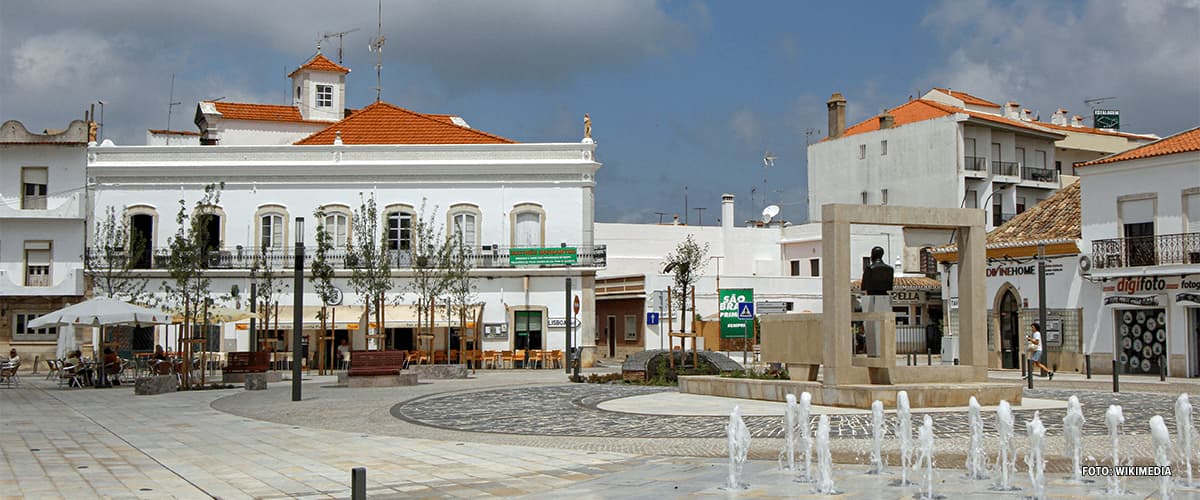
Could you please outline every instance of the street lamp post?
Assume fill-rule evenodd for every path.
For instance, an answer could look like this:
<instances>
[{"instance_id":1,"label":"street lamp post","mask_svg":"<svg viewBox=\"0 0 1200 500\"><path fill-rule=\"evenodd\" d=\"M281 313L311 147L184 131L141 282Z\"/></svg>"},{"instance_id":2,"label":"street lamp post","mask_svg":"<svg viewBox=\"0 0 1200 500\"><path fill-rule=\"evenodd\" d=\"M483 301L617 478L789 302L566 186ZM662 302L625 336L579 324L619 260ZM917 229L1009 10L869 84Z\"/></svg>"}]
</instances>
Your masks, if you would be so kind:
<instances>
[{"instance_id":1,"label":"street lamp post","mask_svg":"<svg viewBox=\"0 0 1200 500\"><path fill-rule=\"evenodd\" d=\"M293 295L294 293L293 307L292 368L292 401L300 401L302 393L301 384L301 353L303 315L302 311L303 303L304 246L303 241L304 217L296 217L295 222L295 251Z\"/></svg>"}]
</instances>

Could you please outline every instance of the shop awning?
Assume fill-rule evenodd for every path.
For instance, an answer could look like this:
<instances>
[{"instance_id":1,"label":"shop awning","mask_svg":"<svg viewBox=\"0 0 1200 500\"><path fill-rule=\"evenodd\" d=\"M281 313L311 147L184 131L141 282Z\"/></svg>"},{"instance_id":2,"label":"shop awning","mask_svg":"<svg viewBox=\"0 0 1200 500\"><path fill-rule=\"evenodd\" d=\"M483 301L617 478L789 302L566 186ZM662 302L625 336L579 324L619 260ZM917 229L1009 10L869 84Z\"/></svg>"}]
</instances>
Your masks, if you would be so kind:
<instances>
[{"instance_id":1,"label":"shop awning","mask_svg":"<svg viewBox=\"0 0 1200 500\"><path fill-rule=\"evenodd\" d=\"M332 306L326 309L331 319L336 321L336 326L327 319L326 326L336 329L356 329L361 321L363 306L344 306ZM302 312L304 329L320 329L322 324L320 317L321 306L304 306ZM279 329L290 329L293 325L293 306L280 306L278 314ZM241 330L249 330L249 318L236 321L236 329ZM271 325L257 325L261 329L274 327L273 313Z\"/></svg>"}]
</instances>

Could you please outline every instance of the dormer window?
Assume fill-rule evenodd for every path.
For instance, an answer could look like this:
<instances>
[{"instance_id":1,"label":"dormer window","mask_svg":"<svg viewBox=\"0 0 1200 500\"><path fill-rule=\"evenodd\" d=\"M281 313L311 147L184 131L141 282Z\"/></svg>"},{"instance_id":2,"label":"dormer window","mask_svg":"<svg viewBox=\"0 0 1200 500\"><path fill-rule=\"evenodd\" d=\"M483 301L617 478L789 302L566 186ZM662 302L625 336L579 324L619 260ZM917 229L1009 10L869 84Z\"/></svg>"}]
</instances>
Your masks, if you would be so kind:
<instances>
[{"instance_id":1,"label":"dormer window","mask_svg":"<svg viewBox=\"0 0 1200 500\"><path fill-rule=\"evenodd\" d=\"M316 107L332 107L333 103L333 85L316 85Z\"/></svg>"}]
</instances>

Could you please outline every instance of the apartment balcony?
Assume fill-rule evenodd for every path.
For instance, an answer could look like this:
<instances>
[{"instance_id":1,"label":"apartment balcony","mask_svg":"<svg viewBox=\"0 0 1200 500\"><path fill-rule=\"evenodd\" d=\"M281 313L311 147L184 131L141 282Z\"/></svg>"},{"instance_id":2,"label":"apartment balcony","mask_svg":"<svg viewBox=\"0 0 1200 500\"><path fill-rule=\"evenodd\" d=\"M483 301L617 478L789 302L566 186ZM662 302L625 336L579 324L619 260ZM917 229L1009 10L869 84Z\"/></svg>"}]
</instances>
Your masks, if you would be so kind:
<instances>
[{"instance_id":1,"label":"apartment balcony","mask_svg":"<svg viewBox=\"0 0 1200 500\"><path fill-rule=\"evenodd\" d=\"M83 220L87 214L84 208L85 197L83 192L76 192L71 194L59 196L0 196L0 218L6 219Z\"/></svg>"},{"instance_id":2,"label":"apartment balcony","mask_svg":"<svg viewBox=\"0 0 1200 500\"><path fill-rule=\"evenodd\" d=\"M964 172L968 177L981 178L985 178L987 175L987 159L983 157L969 156L964 156Z\"/></svg>"},{"instance_id":3,"label":"apartment balcony","mask_svg":"<svg viewBox=\"0 0 1200 500\"><path fill-rule=\"evenodd\" d=\"M1113 269L1148 266L1200 264L1200 233L1179 233L1140 237L1106 239L1093 241L1092 263L1096 269Z\"/></svg>"},{"instance_id":4,"label":"apartment balcony","mask_svg":"<svg viewBox=\"0 0 1200 500\"><path fill-rule=\"evenodd\" d=\"M61 277L58 283L54 282L55 277L48 275L26 275L22 273L11 272L0 268L0 296L23 296L27 297L40 296L79 296L84 294L84 274L82 269L71 270Z\"/></svg>"},{"instance_id":5,"label":"apartment balcony","mask_svg":"<svg viewBox=\"0 0 1200 500\"><path fill-rule=\"evenodd\" d=\"M1058 188L1058 174L1056 170L1036 167L1023 166L1020 170L1022 182L1022 186L1037 187L1043 187Z\"/></svg>"},{"instance_id":6,"label":"apartment balcony","mask_svg":"<svg viewBox=\"0 0 1200 500\"><path fill-rule=\"evenodd\" d=\"M997 182L1012 183L1017 183L1020 179L1020 170L1018 162L996 161L991 161L991 172L993 176L993 180Z\"/></svg>"},{"instance_id":7,"label":"apartment balcony","mask_svg":"<svg viewBox=\"0 0 1200 500\"><path fill-rule=\"evenodd\" d=\"M475 269L494 269L540 267L591 267L602 268L606 266L607 257L605 244L592 247L570 246L548 248L541 252L532 252L535 249L485 246L467 255L468 264ZM269 267L275 269L290 269L294 264L294 248L289 248L224 247L209 252L204 267L208 269L249 270L259 261L258 267ZM355 268L355 258L345 249L335 248L326 253L326 259L335 270ZM169 268L171 255L169 249L158 249L147 263L146 259L134 267L165 270ZM410 251L390 251L391 268L400 270L413 268L413 257ZM310 268L315 257L313 248L307 247L304 256L306 268ZM125 256L113 256L117 261L112 264L120 268L125 261ZM103 259L97 259L97 265L104 266ZM574 259L571 259L570 249L574 249Z\"/></svg>"}]
</instances>

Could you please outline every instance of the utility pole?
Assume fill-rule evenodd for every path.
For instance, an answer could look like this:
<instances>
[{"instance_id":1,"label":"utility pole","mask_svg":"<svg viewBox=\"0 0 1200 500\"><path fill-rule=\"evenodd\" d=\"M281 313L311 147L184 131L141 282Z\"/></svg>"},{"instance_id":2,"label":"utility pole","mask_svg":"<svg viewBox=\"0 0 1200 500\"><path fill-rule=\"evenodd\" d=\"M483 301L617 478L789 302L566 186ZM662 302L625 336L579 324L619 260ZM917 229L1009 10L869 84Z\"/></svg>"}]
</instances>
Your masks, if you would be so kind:
<instances>
[{"instance_id":1,"label":"utility pole","mask_svg":"<svg viewBox=\"0 0 1200 500\"><path fill-rule=\"evenodd\" d=\"M694 208L698 213L698 225L702 226L703 224L702 219L702 215L703 211L707 208L703 207L698 207Z\"/></svg>"},{"instance_id":2,"label":"utility pole","mask_svg":"<svg viewBox=\"0 0 1200 500\"><path fill-rule=\"evenodd\" d=\"M292 370L292 402L301 401L301 377L303 322L303 300L304 246L303 239L304 217L296 217L295 222L295 232L296 236L294 268L293 303Z\"/></svg>"}]
</instances>

